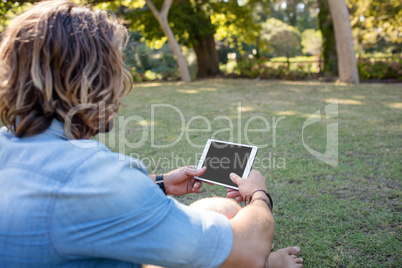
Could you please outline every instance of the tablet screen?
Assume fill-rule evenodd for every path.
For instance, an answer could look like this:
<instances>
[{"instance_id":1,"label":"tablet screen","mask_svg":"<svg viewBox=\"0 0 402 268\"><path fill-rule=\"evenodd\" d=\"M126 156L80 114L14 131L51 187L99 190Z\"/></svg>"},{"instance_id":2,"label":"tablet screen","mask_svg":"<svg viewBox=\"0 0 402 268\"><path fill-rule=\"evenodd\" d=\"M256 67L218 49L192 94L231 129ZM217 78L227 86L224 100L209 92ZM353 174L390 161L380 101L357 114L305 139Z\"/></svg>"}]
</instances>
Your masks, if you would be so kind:
<instances>
[{"instance_id":1,"label":"tablet screen","mask_svg":"<svg viewBox=\"0 0 402 268\"><path fill-rule=\"evenodd\" d=\"M206 166L207 168L205 172L202 176L202 178L209 180L218 182L223 184L232 186L237 187L237 185L232 182L229 176L229 174L233 172L241 176L244 172L249 158L253 148L249 147L224 143L212 141L204 161L203 166Z\"/></svg>"}]
</instances>

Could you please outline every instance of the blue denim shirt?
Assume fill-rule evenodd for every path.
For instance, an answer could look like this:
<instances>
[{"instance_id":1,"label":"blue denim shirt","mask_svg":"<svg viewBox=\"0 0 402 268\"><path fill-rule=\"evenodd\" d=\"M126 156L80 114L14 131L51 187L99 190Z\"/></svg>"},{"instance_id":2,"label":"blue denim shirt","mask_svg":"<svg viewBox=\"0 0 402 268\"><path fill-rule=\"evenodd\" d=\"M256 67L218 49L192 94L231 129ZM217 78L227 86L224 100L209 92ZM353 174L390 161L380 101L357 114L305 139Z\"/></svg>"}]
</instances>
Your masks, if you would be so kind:
<instances>
[{"instance_id":1,"label":"blue denim shirt","mask_svg":"<svg viewBox=\"0 0 402 268\"><path fill-rule=\"evenodd\" d=\"M87 148L79 148L66 139L62 122L54 120L49 128L41 134L24 138L17 138L4 127L0 129L0 267L137 267L137 264L146 263L170 267L219 267L229 255L233 241L233 235L230 223L226 217L216 212L199 210L182 204L170 197L166 197L159 188L147 175L147 170L137 165L137 169L130 166L134 159L112 152L98 141L84 140Z\"/></svg>"}]
</instances>

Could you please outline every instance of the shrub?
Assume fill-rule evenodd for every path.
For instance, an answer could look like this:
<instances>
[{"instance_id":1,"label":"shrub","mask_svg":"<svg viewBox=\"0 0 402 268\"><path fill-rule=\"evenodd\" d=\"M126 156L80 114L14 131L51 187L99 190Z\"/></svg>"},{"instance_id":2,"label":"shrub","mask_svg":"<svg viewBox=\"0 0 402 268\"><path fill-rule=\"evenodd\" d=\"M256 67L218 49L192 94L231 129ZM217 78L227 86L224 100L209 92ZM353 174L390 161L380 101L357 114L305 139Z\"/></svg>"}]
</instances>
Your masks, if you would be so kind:
<instances>
[{"instance_id":1,"label":"shrub","mask_svg":"<svg viewBox=\"0 0 402 268\"><path fill-rule=\"evenodd\" d=\"M309 79L313 78L316 74L313 70L312 64L303 64L291 63L289 67L285 64L277 64L267 61L267 59L247 59L239 62L235 68L235 73L243 77L253 78L274 79L281 79L294 80Z\"/></svg>"},{"instance_id":2,"label":"shrub","mask_svg":"<svg viewBox=\"0 0 402 268\"><path fill-rule=\"evenodd\" d=\"M146 81L146 80L143 73L141 73L137 72L136 67L133 67L131 68L130 69L131 74L133 78L134 83L135 82L141 82Z\"/></svg>"},{"instance_id":3,"label":"shrub","mask_svg":"<svg viewBox=\"0 0 402 268\"><path fill-rule=\"evenodd\" d=\"M402 80L402 57L393 61L387 61L389 60L384 61L367 59L358 59L358 68L360 79L364 80L373 79L395 79Z\"/></svg>"},{"instance_id":4,"label":"shrub","mask_svg":"<svg viewBox=\"0 0 402 268\"><path fill-rule=\"evenodd\" d=\"M154 72L150 70L148 70L144 73L144 77L148 80L158 80L162 79L162 75Z\"/></svg>"},{"instance_id":5,"label":"shrub","mask_svg":"<svg viewBox=\"0 0 402 268\"><path fill-rule=\"evenodd\" d=\"M261 66L264 62L264 60L260 59L246 59L238 62L237 66L234 69L235 73L239 74L239 75L244 77L255 78L259 76L260 74Z\"/></svg>"},{"instance_id":6,"label":"shrub","mask_svg":"<svg viewBox=\"0 0 402 268\"><path fill-rule=\"evenodd\" d=\"M157 77L155 77L159 80L161 79L170 81L180 79L178 68L165 66L166 65L161 65L151 70L152 72L157 74Z\"/></svg>"}]
</instances>

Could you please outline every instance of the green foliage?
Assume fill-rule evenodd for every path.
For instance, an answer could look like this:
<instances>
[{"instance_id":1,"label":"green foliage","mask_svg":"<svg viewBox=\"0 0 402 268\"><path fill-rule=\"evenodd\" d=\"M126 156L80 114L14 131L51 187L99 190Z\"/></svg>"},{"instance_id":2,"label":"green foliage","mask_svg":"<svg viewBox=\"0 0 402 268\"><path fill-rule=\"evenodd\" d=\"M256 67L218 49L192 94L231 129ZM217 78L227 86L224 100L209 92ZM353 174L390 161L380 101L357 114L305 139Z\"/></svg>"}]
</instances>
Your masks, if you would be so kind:
<instances>
[{"instance_id":1,"label":"green foliage","mask_svg":"<svg viewBox=\"0 0 402 268\"><path fill-rule=\"evenodd\" d=\"M271 17L275 18L287 23L296 28L301 32L307 29L318 29L317 14L317 0L285 0L283 1L274 1L270 5L269 12L265 12L266 16L264 21L268 19L268 15L271 15ZM264 13L260 11L258 14L262 17Z\"/></svg>"},{"instance_id":2,"label":"green foliage","mask_svg":"<svg viewBox=\"0 0 402 268\"><path fill-rule=\"evenodd\" d=\"M401 35L402 31L401 16L402 18L402 2L399 0L389 0L385 1L381 0L346 0L347 3L350 9L351 19L351 24L354 29L358 29L357 34L357 41L362 45L364 50L386 51L388 49L401 51L402 37Z\"/></svg>"},{"instance_id":3,"label":"green foliage","mask_svg":"<svg viewBox=\"0 0 402 268\"><path fill-rule=\"evenodd\" d=\"M228 60L226 64L222 64L222 62L219 67L220 67L221 72L226 75L229 75L234 73L235 71L235 69L238 64L238 62L234 60Z\"/></svg>"},{"instance_id":4,"label":"green foliage","mask_svg":"<svg viewBox=\"0 0 402 268\"><path fill-rule=\"evenodd\" d=\"M322 36L322 55L324 63L323 66L323 70L325 74L338 74L338 69L337 56L335 36L334 28L328 5L327 0L319 0L319 8L320 10L318 16L319 26Z\"/></svg>"},{"instance_id":5,"label":"green foliage","mask_svg":"<svg viewBox=\"0 0 402 268\"><path fill-rule=\"evenodd\" d=\"M131 67L130 70L134 82L141 82L146 81L146 78L145 78L143 73L141 73L137 72L136 67Z\"/></svg>"},{"instance_id":6,"label":"green foliage","mask_svg":"<svg viewBox=\"0 0 402 268\"><path fill-rule=\"evenodd\" d=\"M321 55L322 49L322 35L320 31L312 29L306 29L301 35L302 40L301 43L303 48L302 50L304 54L313 55Z\"/></svg>"},{"instance_id":7,"label":"green foliage","mask_svg":"<svg viewBox=\"0 0 402 268\"><path fill-rule=\"evenodd\" d=\"M310 79L316 77L316 71L314 69L312 64L290 64L289 66L281 64L274 64L269 62L265 59L247 59L245 60L239 61L237 65L234 69L236 73L242 77L252 78L273 79L280 79L295 80Z\"/></svg>"},{"instance_id":8,"label":"green foliage","mask_svg":"<svg viewBox=\"0 0 402 268\"><path fill-rule=\"evenodd\" d=\"M37 0L27 0L23 1L0 1L0 32L3 32L10 22L16 15L21 13L25 10L30 7L32 3L39 1Z\"/></svg>"},{"instance_id":9,"label":"green foliage","mask_svg":"<svg viewBox=\"0 0 402 268\"><path fill-rule=\"evenodd\" d=\"M253 43L260 29L253 19L252 14L253 7L256 2L263 4L269 0L259 1L249 1L240 6L238 1L233 0L225 1L201 1L186 0L182 1L174 1L169 11L168 20L171 27L179 43L186 46L191 47L200 40L208 37L214 35L220 40L223 40L230 47L237 47L242 48L242 42ZM140 32L149 43L153 46L159 41L166 41L158 23L149 9L145 6L134 9L128 9L124 14L125 18L130 21L130 28ZM156 7L160 10L163 0L152 0Z\"/></svg>"},{"instance_id":10,"label":"green foliage","mask_svg":"<svg viewBox=\"0 0 402 268\"><path fill-rule=\"evenodd\" d=\"M254 18L253 13L254 8L258 3L258 6L267 7L268 0L260 1L243 1L242 5L239 5L239 2L235 0L226 1L221 1L211 2L210 14L212 23L216 26L216 36L218 40L223 40L226 45L231 48L238 48L240 52L243 52L244 44L254 44L261 29L261 27Z\"/></svg>"},{"instance_id":11,"label":"green foliage","mask_svg":"<svg viewBox=\"0 0 402 268\"><path fill-rule=\"evenodd\" d=\"M225 64L228 62L228 55L229 53L233 53L236 55L235 58L239 58L240 57L240 53L239 53L238 49L234 48L231 48L225 45L222 45L218 50L218 54L219 62Z\"/></svg>"},{"instance_id":12,"label":"green foliage","mask_svg":"<svg viewBox=\"0 0 402 268\"><path fill-rule=\"evenodd\" d=\"M150 70L148 70L144 73L144 77L148 80L160 80L162 77L163 76Z\"/></svg>"},{"instance_id":13,"label":"green foliage","mask_svg":"<svg viewBox=\"0 0 402 268\"><path fill-rule=\"evenodd\" d=\"M295 28L279 20L274 18L269 18L266 22L262 24L261 38L269 43L273 50L273 56L285 56L290 57L295 56L301 54L301 37L299 31Z\"/></svg>"},{"instance_id":14,"label":"green foliage","mask_svg":"<svg viewBox=\"0 0 402 268\"><path fill-rule=\"evenodd\" d=\"M399 59L394 61L390 61L386 60L385 61L368 59L358 59L358 62L357 62L360 79L364 80L373 79L395 79L402 80L402 57L399 57Z\"/></svg>"},{"instance_id":15,"label":"green foliage","mask_svg":"<svg viewBox=\"0 0 402 268\"><path fill-rule=\"evenodd\" d=\"M134 80L138 82L152 80L177 80L179 77L178 66L169 45L165 44L159 49L153 49L147 46L145 42L140 40L143 39L141 34L137 32L131 32L125 51L126 57L125 61L126 65L130 67Z\"/></svg>"},{"instance_id":16,"label":"green foliage","mask_svg":"<svg viewBox=\"0 0 402 268\"><path fill-rule=\"evenodd\" d=\"M144 70L150 70L153 66L150 55L151 49L146 46L145 44L141 44L137 49L138 53L138 57L140 61L141 65Z\"/></svg>"}]
</instances>

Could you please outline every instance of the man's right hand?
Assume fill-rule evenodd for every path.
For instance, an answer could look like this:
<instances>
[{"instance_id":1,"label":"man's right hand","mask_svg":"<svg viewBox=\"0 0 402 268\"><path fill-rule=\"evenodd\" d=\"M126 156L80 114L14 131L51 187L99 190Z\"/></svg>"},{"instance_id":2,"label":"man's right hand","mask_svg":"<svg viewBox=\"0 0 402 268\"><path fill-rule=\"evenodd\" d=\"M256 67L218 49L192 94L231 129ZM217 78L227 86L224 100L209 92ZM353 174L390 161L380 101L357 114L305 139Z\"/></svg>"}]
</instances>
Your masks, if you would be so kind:
<instances>
[{"instance_id":1,"label":"man's right hand","mask_svg":"<svg viewBox=\"0 0 402 268\"><path fill-rule=\"evenodd\" d=\"M265 178L262 175L259 171L255 170L251 170L249 175L247 179L242 178L236 174L231 172L230 177L233 182L238 185L239 190L235 190L233 189L227 188L227 197L230 198L236 198L236 201L239 202L244 201L244 197L247 195L251 195L254 191L259 190L263 190L268 192L268 191Z\"/></svg>"}]
</instances>

